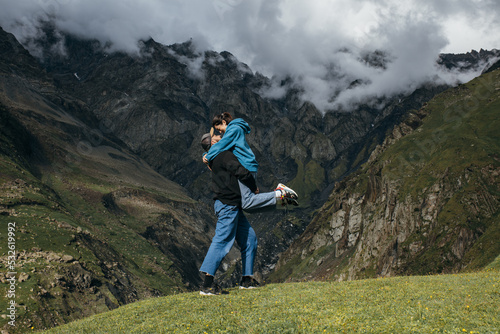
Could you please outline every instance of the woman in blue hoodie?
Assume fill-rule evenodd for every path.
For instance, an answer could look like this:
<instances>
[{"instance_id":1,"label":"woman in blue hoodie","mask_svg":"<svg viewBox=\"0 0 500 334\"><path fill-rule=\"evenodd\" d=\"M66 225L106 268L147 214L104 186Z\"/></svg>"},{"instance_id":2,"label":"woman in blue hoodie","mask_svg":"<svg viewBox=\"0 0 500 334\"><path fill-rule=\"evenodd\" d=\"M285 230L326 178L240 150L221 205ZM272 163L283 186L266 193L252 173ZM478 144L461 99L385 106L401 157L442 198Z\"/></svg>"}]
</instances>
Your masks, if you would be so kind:
<instances>
[{"instance_id":1,"label":"woman in blue hoodie","mask_svg":"<svg viewBox=\"0 0 500 334\"><path fill-rule=\"evenodd\" d=\"M243 167L250 171L256 180L258 165L254 154L247 142L245 136L250 132L250 128L247 122L240 118L233 119L230 113L225 112L215 116L212 123L213 128L224 134L221 140L211 146L210 150L204 157L204 161L207 163L212 160L220 153L224 151L231 150ZM242 209L250 212L257 211L261 211L265 209L275 208L276 204L276 192L280 193L283 203L298 205L297 201L298 195L290 188L280 183L277 187L274 192L258 194L258 190L255 194L247 187L240 182L240 188L242 200Z\"/></svg>"}]
</instances>

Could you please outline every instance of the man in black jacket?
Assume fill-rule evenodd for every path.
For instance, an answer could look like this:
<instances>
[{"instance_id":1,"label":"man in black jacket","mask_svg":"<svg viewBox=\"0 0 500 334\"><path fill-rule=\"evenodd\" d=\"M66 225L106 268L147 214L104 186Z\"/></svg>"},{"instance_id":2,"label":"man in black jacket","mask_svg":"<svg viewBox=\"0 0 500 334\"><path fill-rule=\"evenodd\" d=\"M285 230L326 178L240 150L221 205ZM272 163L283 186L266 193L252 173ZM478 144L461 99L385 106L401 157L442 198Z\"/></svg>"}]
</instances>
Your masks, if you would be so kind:
<instances>
[{"instance_id":1,"label":"man in black jacket","mask_svg":"<svg viewBox=\"0 0 500 334\"><path fill-rule=\"evenodd\" d=\"M242 271L243 277L239 288L257 288L259 284L253 277L253 269L257 245L257 238L254 230L241 210L241 198L238 180L255 192L257 191L255 180L251 173L242 166L231 151L223 151L209 164L212 171L212 184L215 202L214 207L218 220L214 237L200 270L206 274L203 286L200 291L200 295L216 295L223 292L218 285L214 283L214 276L222 260L230 250L236 240L240 248L242 260ZM212 142L211 134L207 134L202 137L202 146L207 152ZM216 142L220 137L214 137L212 141Z\"/></svg>"}]
</instances>

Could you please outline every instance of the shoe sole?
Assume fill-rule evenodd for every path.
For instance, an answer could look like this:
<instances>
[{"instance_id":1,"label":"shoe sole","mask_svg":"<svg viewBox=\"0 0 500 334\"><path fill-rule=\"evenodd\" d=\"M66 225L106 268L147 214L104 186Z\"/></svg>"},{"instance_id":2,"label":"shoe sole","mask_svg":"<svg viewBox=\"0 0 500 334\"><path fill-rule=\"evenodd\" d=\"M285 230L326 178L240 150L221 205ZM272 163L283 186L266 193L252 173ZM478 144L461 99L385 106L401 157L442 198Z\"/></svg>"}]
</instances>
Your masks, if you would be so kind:
<instances>
[{"instance_id":1,"label":"shoe sole","mask_svg":"<svg viewBox=\"0 0 500 334\"><path fill-rule=\"evenodd\" d=\"M212 293L208 293L201 291L200 290L200 295L207 296L215 296L220 294Z\"/></svg>"}]
</instances>

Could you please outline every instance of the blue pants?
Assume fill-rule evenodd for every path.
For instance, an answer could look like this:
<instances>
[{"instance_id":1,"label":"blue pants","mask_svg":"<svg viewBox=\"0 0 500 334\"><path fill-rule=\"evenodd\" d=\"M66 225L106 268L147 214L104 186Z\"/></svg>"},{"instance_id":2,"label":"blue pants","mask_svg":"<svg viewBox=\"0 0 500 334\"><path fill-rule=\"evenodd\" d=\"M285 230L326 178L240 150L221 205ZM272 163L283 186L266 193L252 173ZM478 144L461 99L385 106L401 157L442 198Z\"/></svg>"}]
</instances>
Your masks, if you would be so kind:
<instances>
[{"instance_id":1,"label":"blue pants","mask_svg":"<svg viewBox=\"0 0 500 334\"><path fill-rule=\"evenodd\" d=\"M255 232L244 215L241 209L236 206L226 205L216 199L214 206L215 212L218 219L216 227L215 235L210 246L200 270L201 271L214 276L221 262L233 246L235 240L240 248L242 261L242 276L252 276L255 257L257 249L257 238Z\"/></svg>"},{"instance_id":2,"label":"blue pants","mask_svg":"<svg viewBox=\"0 0 500 334\"><path fill-rule=\"evenodd\" d=\"M252 192L249 188L239 181L238 180L241 195L242 207L243 210L249 213L253 213L267 211L276 209L276 196L274 191L270 192L256 194ZM256 181L257 173L252 173Z\"/></svg>"}]
</instances>

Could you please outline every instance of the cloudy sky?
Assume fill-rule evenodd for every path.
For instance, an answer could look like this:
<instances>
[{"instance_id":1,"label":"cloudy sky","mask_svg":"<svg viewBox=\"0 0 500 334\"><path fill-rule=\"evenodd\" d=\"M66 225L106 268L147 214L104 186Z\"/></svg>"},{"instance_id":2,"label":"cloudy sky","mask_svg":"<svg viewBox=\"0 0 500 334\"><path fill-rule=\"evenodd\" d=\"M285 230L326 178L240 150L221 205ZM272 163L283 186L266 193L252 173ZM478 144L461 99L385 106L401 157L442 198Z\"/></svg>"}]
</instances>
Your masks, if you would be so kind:
<instances>
[{"instance_id":1,"label":"cloudy sky","mask_svg":"<svg viewBox=\"0 0 500 334\"><path fill-rule=\"evenodd\" d=\"M344 107L378 97L411 91L419 84L438 75L444 81L469 80L478 73L446 73L436 69L435 62L440 53L464 53L474 49L500 49L500 0L183 0L0 0L0 25L23 42L39 33L39 20L52 19L61 30L84 37L96 38L104 42L111 41L114 49L137 52L137 40L153 37L159 43L168 44L182 42L192 38L199 50L228 51L250 66L253 71L258 71L270 77L282 78L288 76L304 89L304 99L312 101L321 109ZM389 60L384 69L371 66L359 60L374 50L383 50ZM278 96L283 91L279 86L265 92L270 96ZM363 84L349 90L344 89L355 79L361 79Z\"/></svg>"}]
</instances>

